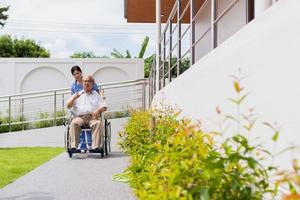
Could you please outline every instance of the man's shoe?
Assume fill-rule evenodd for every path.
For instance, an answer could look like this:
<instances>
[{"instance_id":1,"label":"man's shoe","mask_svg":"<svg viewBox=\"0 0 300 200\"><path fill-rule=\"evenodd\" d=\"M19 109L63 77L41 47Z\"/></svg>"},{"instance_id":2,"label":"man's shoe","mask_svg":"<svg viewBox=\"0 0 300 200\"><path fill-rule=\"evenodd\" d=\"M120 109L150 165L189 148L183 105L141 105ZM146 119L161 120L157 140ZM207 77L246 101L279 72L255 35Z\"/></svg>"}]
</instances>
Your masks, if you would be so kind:
<instances>
[{"instance_id":1,"label":"man's shoe","mask_svg":"<svg viewBox=\"0 0 300 200\"><path fill-rule=\"evenodd\" d=\"M87 152L83 149L82 148L80 153L82 154L85 154Z\"/></svg>"}]
</instances>

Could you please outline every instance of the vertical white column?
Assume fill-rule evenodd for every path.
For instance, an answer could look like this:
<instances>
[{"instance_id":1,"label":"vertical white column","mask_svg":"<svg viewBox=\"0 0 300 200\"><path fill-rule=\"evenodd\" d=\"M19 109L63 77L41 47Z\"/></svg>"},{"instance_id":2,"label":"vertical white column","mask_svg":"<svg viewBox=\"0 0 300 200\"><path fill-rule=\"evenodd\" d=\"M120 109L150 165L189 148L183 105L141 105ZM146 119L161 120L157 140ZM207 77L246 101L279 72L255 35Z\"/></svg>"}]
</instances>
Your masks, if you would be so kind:
<instances>
[{"instance_id":1,"label":"vertical white column","mask_svg":"<svg viewBox=\"0 0 300 200\"><path fill-rule=\"evenodd\" d=\"M160 46L161 28L161 0L156 0L156 34L157 38L156 47L156 74L155 72L156 77L155 78L156 84L155 84L156 86L155 91L156 89L156 94L159 90L159 70L160 60L159 56Z\"/></svg>"},{"instance_id":2,"label":"vertical white column","mask_svg":"<svg viewBox=\"0 0 300 200\"><path fill-rule=\"evenodd\" d=\"M193 46L195 42L195 22L193 20L195 15L194 11L195 13L195 0L189 0L190 2L190 66L192 66L195 62L195 47Z\"/></svg>"},{"instance_id":3,"label":"vertical white column","mask_svg":"<svg viewBox=\"0 0 300 200\"><path fill-rule=\"evenodd\" d=\"M215 0L211 0L211 47L212 51L217 45L216 38L216 28L215 24L216 14L217 1Z\"/></svg>"},{"instance_id":4,"label":"vertical white column","mask_svg":"<svg viewBox=\"0 0 300 200\"><path fill-rule=\"evenodd\" d=\"M274 0L255 0L255 17L259 16L261 14L268 8L272 5Z\"/></svg>"}]
</instances>

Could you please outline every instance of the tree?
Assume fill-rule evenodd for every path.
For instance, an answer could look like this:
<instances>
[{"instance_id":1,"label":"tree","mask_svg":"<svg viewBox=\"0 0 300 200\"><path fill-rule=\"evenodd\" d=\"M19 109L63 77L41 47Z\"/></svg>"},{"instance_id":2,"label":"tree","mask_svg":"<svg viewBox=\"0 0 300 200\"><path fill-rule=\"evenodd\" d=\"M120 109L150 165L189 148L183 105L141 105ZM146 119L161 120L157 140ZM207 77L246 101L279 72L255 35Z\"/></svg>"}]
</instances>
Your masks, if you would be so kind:
<instances>
[{"instance_id":1,"label":"tree","mask_svg":"<svg viewBox=\"0 0 300 200\"><path fill-rule=\"evenodd\" d=\"M130 54L129 50L126 50L126 55L125 56L116 49L114 47L112 53L111 51L111 56L114 58L131 58L131 54Z\"/></svg>"},{"instance_id":2,"label":"tree","mask_svg":"<svg viewBox=\"0 0 300 200\"><path fill-rule=\"evenodd\" d=\"M148 78L150 74L150 73L153 63L155 56L154 54L148 57L144 60L144 74L145 78Z\"/></svg>"},{"instance_id":3,"label":"tree","mask_svg":"<svg viewBox=\"0 0 300 200\"><path fill-rule=\"evenodd\" d=\"M144 72L145 78L148 78L152 67L154 63L155 56L154 54L148 57L144 60ZM188 58L182 58L180 62L179 73L181 74L190 67L190 59ZM177 75L177 69L176 67L171 70L171 77L176 77ZM169 62L168 60L164 62L165 67L165 71L164 74L166 74L168 72ZM171 62L171 66L174 66L176 63L177 62L177 58L176 57L172 57Z\"/></svg>"},{"instance_id":4,"label":"tree","mask_svg":"<svg viewBox=\"0 0 300 200\"><path fill-rule=\"evenodd\" d=\"M92 52L76 52L69 57L72 58L108 58L110 57L103 55L105 56L98 56L93 53L95 52L90 51Z\"/></svg>"},{"instance_id":5,"label":"tree","mask_svg":"<svg viewBox=\"0 0 300 200\"><path fill-rule=\"evenodd\" d=\"M149 37L147 36L146 36L143 41L141 45L141 48L138 54L135 58L143 58L145 53L148 46L149 41ZM118 51L118 50L114 48L112 52L111 51L111 56L114 58L132 58L132 57L128 49L127 49L125 53L127 55L124 55Z\"/></svg>"},{"instance_id":6,"label":"tree","mask_svg":"<svg viewBox=\"0 0 300 200\"><path fill-rule=\"evenodd\" d=\"M31 39L27 39L21 38L23 39L16 39L18 38L12 39L11 35L2 35L4 36L0 36L0 57L20 57L35 58L39 58L41 57L46 58L50 57L50 52L40 45L40 43L35 41Z\"/></svg>"},{"instance_id":7,"label":"tree","mask_svg":"<svg viewBox=\"0 0 300 200\"><path fill-rule=\"evenodd\" d=\"M151 55L151 56L145 59L144 62L144 75L145 77L149 77L149 75L151 68L152 62L153 64L154 55ZM143 58L145 54L146 50L148 46L149 41L149 37L147 36L146 36L143 41L141 45L141 46L140 50L138 54L135 58ZM111 56L114 58L132 58L132 57L128 49L127 49L125 53L127 55L124 55L118 51L118 50L114 48L112 52L111 51Z\"/></svg>"},{"instance_id":8,"label":"tree","mask_svg":"<svg viewBox=\"0 0 300 200\"><path fill-rule=\"evenodd\" d=\"M14 48L14 43L10 36L6 35L0 37L0 57L14 57L15 53Z\"/></svg>"},{"instance_id":9,"label":"tree","mask_svg":"<svg viewBox=\"0 0 300 200\"><path fill-rule=\"evenodd\" d=\"M5 13L9 10L9 6L5 7L0 7L0 25L2 28L5 24L7 19L8 19L8 15Z\"/></svg>"},{"instance_id":10,"label":"tree","mask_svg":"<svg viewBox=\"0 0 300 200\"><path fill-rule=\"evenodd\" d=\"M142 44L141 47L140 51L138 55L138 58L143 58L145 53L148 46L149 41L149 37L147 35L144 39Z\"/></svg>"}]
</instances>

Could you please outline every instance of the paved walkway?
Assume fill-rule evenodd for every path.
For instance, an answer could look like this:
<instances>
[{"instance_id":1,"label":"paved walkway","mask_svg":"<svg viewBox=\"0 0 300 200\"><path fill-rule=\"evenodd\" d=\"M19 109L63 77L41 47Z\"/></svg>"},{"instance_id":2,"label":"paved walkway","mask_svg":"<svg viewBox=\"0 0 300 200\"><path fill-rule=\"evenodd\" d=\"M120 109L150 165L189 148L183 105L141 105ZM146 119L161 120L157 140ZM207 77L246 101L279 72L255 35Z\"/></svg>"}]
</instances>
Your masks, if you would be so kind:
<instances>
[{"instance_id":1,"label":"paved walkway","mask_svg":"<svg viewBox=\"0 0 300 200\"><path fill-rule=\"evenodd\" d=\"M122 172L128 164L128 157L119 151L116 145L117 138L116 133L121 126L124 120L112 120L112 129L112 151L109 156L102 159L97 155L77 155L71 160L66 153L61 154L50 161L39 167L0 190L0 200L50 200L54 199L63 200L69 199L76 200L122 200L130 200L135 198L127 183L115 182L110 178L113 174ZM28 146L63 146L63 135L64 127L55 127L51 128L29 131L19 133L12 133L4 135L0 135L0 147L5 147L18 145L25 146L28 140ZM9 142L4 144L4 140ZM49 143L45 142L49 139ZM12 137L15 140L11 141Z\"/></svg>"}]
</instances>

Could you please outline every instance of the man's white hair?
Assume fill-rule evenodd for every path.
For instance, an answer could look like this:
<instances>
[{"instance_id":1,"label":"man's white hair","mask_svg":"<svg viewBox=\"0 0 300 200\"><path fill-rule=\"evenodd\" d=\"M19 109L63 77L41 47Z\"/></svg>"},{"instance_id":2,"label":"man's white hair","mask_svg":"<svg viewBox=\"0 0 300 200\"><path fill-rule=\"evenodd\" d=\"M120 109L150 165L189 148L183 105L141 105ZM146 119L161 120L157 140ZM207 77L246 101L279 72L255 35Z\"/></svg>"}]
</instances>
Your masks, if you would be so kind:
<instances>
[{"instance_id":1,"label":"man's white hair","mask_svg":"<svg viewBox=\"0 0 300 200\"><path fill-rule=\"evenodd\" d=\"M90 75L87 75L83 77L83 81L87 79L90 80L92 80L93 83L95 83L95 79Z\"/></svg>"}]
</instances>

